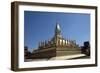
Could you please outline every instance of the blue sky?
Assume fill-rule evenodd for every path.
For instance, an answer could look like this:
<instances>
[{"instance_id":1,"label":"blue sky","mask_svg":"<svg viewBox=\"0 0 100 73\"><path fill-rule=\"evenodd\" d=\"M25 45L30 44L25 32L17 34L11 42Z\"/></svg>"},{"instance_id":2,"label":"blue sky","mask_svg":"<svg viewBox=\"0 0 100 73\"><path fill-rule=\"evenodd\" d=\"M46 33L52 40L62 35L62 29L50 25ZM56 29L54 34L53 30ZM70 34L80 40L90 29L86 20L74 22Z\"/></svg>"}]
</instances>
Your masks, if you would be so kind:
<instances>
[{"instance_id":1,"label":"blue sky","mask_svg":"<svg viewBox=\"0 0 100 73\"><path fill-rule=\"evenodd\" d=\"M80 45L81 46L82 46L84 41L90 41L90 14L78 13L67 13L51 12L44 12L28 11L24 11L24 45L27 46L28 46L29 50L32 51L32 50L37 48L38 47L38 43L41 41L47 40L50 39L54 36L55 26L56 26L56 22L60 22L59 23L61 27L61 32L64 38L69 39L76 40L76 43Z\"/></svg>"}]
</instances>

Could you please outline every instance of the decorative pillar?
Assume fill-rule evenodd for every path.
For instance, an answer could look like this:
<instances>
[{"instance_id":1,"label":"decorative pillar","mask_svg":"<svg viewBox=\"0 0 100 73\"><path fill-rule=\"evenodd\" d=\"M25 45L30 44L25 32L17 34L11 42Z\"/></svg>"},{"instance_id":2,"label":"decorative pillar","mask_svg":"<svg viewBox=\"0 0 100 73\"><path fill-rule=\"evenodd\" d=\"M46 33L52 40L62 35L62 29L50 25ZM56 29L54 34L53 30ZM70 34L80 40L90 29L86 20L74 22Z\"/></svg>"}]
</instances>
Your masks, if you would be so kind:
<instances>
[{"instance_id":1,"label":"decorative pillar","mask_svg":"<svg viewBox=\"0 0 100 73\"><path fill-rule=\"evenodd\" d=\"M40 47L41 46L40 41L38 45L40 46L37 47Z\"/></svg>"},{"instance_id":2,"label":"decorative pillar","mask_svg":"<svg viewBox=\"0 0 100 73\"><path fill-rule=\"evenodd\" d=\"M45 48L47 44L47 43L45 40Z\"/></svg>"},{"instance_id":3,"label":"decorative pillar","mask_svg":"<svg viewBox=\"0 0 100 73\"><path fill-rule=\"evenodd\" d=\"M67 45L69 46L69 38L67 41Z\"/></svg>"},{"instance_id":4,"label":"decorative pillar","mask_svg":"<svg viewBox=\"0 0 100 73\"><path fill-rule=\"evenodd\" d=\"M44 41L44 46L46 46L46 41Z\"/></svg>"},{"instance_id":5,"label":"decorative pillar","mask_svg":"<svg viewBox=\"0 0 100 73\"><path fill-rule=\"evenodd\" d=\"M62 47L64 43L63 39L62 38Z\"/></svg>"},{"instance_id":6,"label":"decorative pillar","mask_svg":"<svg viewBox=\"0 0 100 73\"><path fill-rule=\"evenodd\" d=\"M58 47L60 44L60 39L58 39Z\"/></svg>"},{"instance_id":7,"label":"decorative pillar","mask_svg":"<svg viewBox=\"0 0 100 73\"><path fill-rule=\"evenodd\" d=\"M45 41L43 41L43 46L45 46Z\"/></svg>"},{"instance_id":8,"label":"decorative pillar","mask_svg":"<svg viewBox=\"0 0 100 73\"><path fill-rule=\"evenodd\" d=\"M66 44L66 40L64 40L64 47Z\"/></svg>"},{"instance_id":9,"label":"decorative pillar","mask_svg":"<svg viewBox=\"0 0 100 73\"><path fill-rule=\"evenodd\" d=\"M67 47L68 45L68 38L67 40Z\"/></svg>"},{"instance_id":10,"label":"decorative pillar","mask_svg":"<svg viewBox=\"0 0 100 73\"><path fill-rule=\"evenodd\" d=\"M62 45L60 46L63 46L63 38L62 41Z\"/></svg>"},{"instance_id":11,"label":"decorative pillar","mask_svg":"<svg viewBox=\"0 0 100 73\"><path fill-rule=\"evenodd\" d=\"M42 46L44 46L44 40L42 43Z\"/></svg>"},{"instance_id":12,"label":"decorative pillar","mask_svg":"<svg viewBox=\"0 0 100 73\"><path fill-rule=\"evenodd\" d=\"M40 43L42 47L42 42L40 42Z\"/></svg>"},{"instance_id":13,"label":"decorative pillar","mask_svg":"<svg viewBox=\"0 0 100 73\"><path fill-rule=\"evenodd\" d=\"M41 47L43 47L43 43L41 41Z\"/></svg>"},{"instance_id":14,"label":"decorative pillar","mask_svg":"<svg viewBox=\"0 0 100 73\"><path fill-rule=\"evenodd\" d=\"M61 47L62 40L60 38L60 45Z\"/></svg>"},{"instance_id":15,"label":"decorative pillar","mask_svg":"<svg viewBox=\"0 0 100 73\"><path fill-rule=\"evenodd\" d=\"M71 40L69 38L68 45L69 43L69 48L70 46Z\"/></svg>"},{"instance_id":16,"label":"decorative pillar","mask_svg":"<svg viewBox=\"0 0 100 73\"><path fill-rule=\"evenodd\" d=\"M67 44L67 40L65 40L65 47Z\"/></svg>"}]
</instances>

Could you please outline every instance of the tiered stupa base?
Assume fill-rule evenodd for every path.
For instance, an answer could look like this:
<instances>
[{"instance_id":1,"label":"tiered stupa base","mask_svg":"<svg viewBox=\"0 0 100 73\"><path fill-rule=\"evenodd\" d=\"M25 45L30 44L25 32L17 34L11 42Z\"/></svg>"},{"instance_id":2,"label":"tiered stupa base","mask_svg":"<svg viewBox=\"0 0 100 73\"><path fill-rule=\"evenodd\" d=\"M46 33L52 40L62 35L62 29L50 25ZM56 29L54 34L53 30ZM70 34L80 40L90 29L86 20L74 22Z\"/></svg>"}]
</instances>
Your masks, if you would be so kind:
<instances>
[{"instance_id":1,"label":"tiered stupa base","mask_svg":"<svg viewBox=\"0 0 100 73\"><path fill-rule=\"evenodd\" d=\"M58 57L64 56L62 57L67 56L65 57L69 56L70 58L71 55L80 55L81 57L80 53L81 55L81 51L80 48L73 48L59 47L52 47L52 48L40 50L36 52L32 55L32 59L51 59L55 57ZM76 59L77 56L75 56ZM72 57L74 58L74 56ZM79 57L80 56L78 56L78 57ZM61 58L59 58L59 59L60 59Z\"/></svg>"}]
</instances>

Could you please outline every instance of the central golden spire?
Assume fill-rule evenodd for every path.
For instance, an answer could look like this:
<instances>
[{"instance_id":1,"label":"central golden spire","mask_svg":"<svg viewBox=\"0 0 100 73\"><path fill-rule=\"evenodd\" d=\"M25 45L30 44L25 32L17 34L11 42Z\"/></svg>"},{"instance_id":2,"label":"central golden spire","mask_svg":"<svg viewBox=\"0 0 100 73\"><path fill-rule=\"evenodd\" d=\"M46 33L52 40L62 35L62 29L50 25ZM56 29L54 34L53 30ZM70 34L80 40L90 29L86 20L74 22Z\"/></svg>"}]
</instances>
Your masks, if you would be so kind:
<instances>
[{"instance_id":1,"label":"central golden spire","mask_svg":"<svg viewBox=\"0 0 100 73\"><path fill-rule=\"evenodd\" d=\"M57 21L55 31L55 36L61 36L61 30L60 25Z\"/></svg>"}]
</instances>

